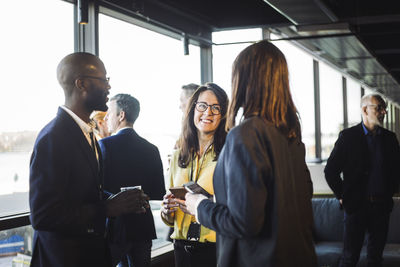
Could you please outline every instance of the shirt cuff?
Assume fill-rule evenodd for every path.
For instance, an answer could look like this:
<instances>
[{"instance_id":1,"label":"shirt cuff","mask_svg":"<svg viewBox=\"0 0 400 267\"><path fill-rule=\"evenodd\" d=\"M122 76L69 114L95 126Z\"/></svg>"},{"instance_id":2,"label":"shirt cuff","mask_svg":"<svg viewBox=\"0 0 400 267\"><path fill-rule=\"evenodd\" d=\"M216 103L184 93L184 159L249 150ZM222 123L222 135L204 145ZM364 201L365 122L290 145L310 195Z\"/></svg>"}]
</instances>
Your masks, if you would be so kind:
<instances>
[{"instance_id":1,"label":"shirt cuff","mask_svg":"<svg viewBox=\"0 0 400 267\"><path fill-rule=\"evenodd\" d=\"M199 222L198 217L198 207L199 205L203 200L208 199L206 196L202 195L200 195L197 200L196 202L195 217L196 221Z\"/></svg>"}]
</instances>

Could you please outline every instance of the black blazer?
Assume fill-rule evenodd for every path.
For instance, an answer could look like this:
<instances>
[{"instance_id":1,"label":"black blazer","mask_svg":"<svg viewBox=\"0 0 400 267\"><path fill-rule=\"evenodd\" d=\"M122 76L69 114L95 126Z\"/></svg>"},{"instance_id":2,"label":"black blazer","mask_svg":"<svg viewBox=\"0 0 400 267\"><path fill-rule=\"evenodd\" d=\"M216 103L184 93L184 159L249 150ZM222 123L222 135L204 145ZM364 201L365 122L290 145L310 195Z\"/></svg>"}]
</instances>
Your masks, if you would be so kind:
<instances>
[{"instance_id":1,"label":"black blazer","mask_svg":"<svg viewBox=\"0 0 400 267\"><path fill-rule=\"evenodd\" d=\"M312 210L311 206L312 190L312 184L309 172L305 162L305 151L303 143L298 139L291 142L276 129L272 124L265 122L260 117L253 117L246 120L229 132L224 147L219 156L213 179L216 203L204 199L198 207L198 219L201 224L217 232L217 245L218 267L246 266L305 267L313 267L317 265L312 236Z\"/></svg>"},{"instance_id":2,"label":"black blazer","mask_svg":"<svg viewBox=\"0 0 400 267\"><path fill-rule=\"evenodd\" d=\"M339 137L329 157L324 171L326 180L328 184L338 199L343 199L343 205L346 212L351 213L355 211L362 206L365 201L367 192L368 178L371 164L370 162L367 141L361 122L360 124L344 130L339 133ZM392 197L398 188L400 173L400 151L398 142L394 133L383 128L379 128L382 132L383 168L384 174L382 178L386 184L387 207L391 209L393 205ZM339 175L343 173L343 180Z\"/></svg>"},{"instance_id":3,"label":"black blazer","mask_svg":"<svg viewBox=\"0 0 400 267\"><path fill-rule=\"evenodd\" d=\"M31 214L30 219L35 232L33 243L33 252L31 266L49 267L58 266L111 266L109 254L106 250L106 242L104 238L105 224L105 212L104 203L102 199L100 186L102 182L97 161L92 149L79 126L67 112L59 108L57 116L40 132L35 143L30 164L30 188L29 195Z\"/></svg>"},{"instance_id":4,"label":"black blazer","mask_svg":"<svg viewBox=\"0 0 400 267\"><path fill-rule=\"evenodd\" d=\"M121 130L118 134L100 140L99 142L103 157L104 173L104 186L105 190L115 194L119 192L121 187L141 185L144 192L153 200L162 200L165 191L165 187L162 164L158 148L141 137L131 128ZM145 241L155 239L156 235L152 212L149 208L145 214L134 214L124 215L120 217L114 222L113 237L115 239L123 238L125 234L129 241ZM125 229L117 229L123 227Z\"/></svg>"}]
</instances>

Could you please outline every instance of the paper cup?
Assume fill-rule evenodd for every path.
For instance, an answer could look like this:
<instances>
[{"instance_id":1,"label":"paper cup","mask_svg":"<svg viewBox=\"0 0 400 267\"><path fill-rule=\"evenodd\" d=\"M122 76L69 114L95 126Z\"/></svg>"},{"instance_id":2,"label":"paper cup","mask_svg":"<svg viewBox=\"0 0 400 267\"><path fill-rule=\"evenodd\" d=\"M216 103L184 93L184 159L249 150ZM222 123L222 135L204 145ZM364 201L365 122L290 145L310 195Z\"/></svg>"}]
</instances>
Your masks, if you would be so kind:
<instances>
[{"instance_id":1,"label":"paper cup","mask_svg":"<svg viewBox=\"0 0 400 267\"><path fill-rule=\"evenodd\" d=\"M141 190L141 185L137 185L139 186L124 187L121 187L120 189L122 193L124 191L137 189Z\"/></svg>"}]
</instances>

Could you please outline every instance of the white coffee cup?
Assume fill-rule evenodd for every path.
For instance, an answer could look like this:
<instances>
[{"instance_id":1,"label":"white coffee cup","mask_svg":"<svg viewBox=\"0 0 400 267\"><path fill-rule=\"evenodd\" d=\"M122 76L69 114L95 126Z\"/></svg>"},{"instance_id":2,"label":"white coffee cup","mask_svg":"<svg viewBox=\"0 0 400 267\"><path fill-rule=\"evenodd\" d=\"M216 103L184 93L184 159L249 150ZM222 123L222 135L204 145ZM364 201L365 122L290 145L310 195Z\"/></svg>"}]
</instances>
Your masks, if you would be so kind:
<instances>
[{"instance_id":1,"label":"white coffee cup","mask_svg":"<svg viewBox=\"0 0 400 267\"><path fill-rule=\"evenodd\" d=\"M139 190L143 189L141 187L141 185L136 185L138 186L123 187L120 188L121 192L129 190L139 189Z\"/></svg>"}]
</instances>

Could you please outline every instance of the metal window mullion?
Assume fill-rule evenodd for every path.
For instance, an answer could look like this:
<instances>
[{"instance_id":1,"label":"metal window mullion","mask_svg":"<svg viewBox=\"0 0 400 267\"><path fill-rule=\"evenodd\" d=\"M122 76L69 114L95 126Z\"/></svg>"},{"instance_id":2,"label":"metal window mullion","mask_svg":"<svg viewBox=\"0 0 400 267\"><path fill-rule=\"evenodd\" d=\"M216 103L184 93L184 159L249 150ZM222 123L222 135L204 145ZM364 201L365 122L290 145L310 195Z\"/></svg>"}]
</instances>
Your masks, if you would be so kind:
<instances>
[{"instance_id":1,"label":"metal window mullion","mask_svg":"<svg viewBox=\"0 0 400 267\"><path fill-rule=\"evenodd\" d=\"M389 119L390 111L390 104L389 102L387 108L388 112L385 117L384 124L384 128L389 129L389 123L390 117Z\"/></svg>"},{"instance_id":2,"label":"metal window mullion","mask_svg":"<svg viewBox=\"0 0 400 267\"><path fill-rule=\"evenodd\" d=\"M395 108L394 104L391 104L391 119L390 130L393 131L395 130L395 124L394 126L395 118Z\"/></svg>"},{"instance_id":3,"label":"metal window mullion","mask_svg":"<svg viewBox=\"0 0 400 267\"><path fill-rule=\"evenodd\" d=\"M400 135L400 123L399 118L400 114L399 109L398 107L395 107L395 132L398 139L399 139Z\"/></svg>"},{"instance_id":4,"label":"metal window mullion","mask_svg":"<svg viewBox=\"0 0 400 267\"><path fill-rule=\"evenodd\" d=\"M388 106L387 108L389 113L387 115L388 120L387 121L388 125L387 123L387 129L390 130L391 130L392 117L392 113L391 104L389 101Z\"/></svg>"},{"instance_id":5,"label":"metal window mullion","mask_svg":"<svg viewBox=\"0 0 400 267\"><path fill-rule=\"evenodd\" d=\"M212 56L212 48L211 44L210 46L201 45L200 48L200 65L201 74L200 72L201 80L201 84L203 84L207 82L213 82L213 75Z\"/></svg>"},{"instance_id":6,"label":"metal window mullion","mask_svg":"<svg viewBox=\"0 0 400 267\"><path fill-rule=\"evenodd\" d=\"M75 52L86 52L91 53L97 55L99 54L98 29L98 4L93 0L89 2L88 8L89 16L88 16L89 20L88 24L84 25L80 25L78 22L78 7L75 3L74 14L74 31L75 37L74 48Z\"/></svg>"},{"instance_id":7,"label":"metal window mullion","mask_svg":"<svg viewBox=\"0 0 400 267\"><path fill-rule=\"evenodd\" d=\"M79 50L79 25L77 21L78 21L78 8L76 3L74 4L73 15L73 19L74 37L74 52L78 52Z\"/></svg>"},{"instance_id":8,"label":"metal window mullion","mask_svg":"<svg viewBox=\"0 0 400 267\"><path fill-rule=\"evenodd\" d=\"M342 82L343 100L343 129L348 128L348 109L347 92L347 81L346 77L342 76Z\"/></svg>"},{"instance_id":9,"label":"metal window mullion","mask_svg":"<svg viewBox=\"0 0 400 267\"><path fill-rule=\"evenodd\" d=\"M315 119L315 153L316 159L321 161L322 160L321 153L321 124L320 103L320 91L319 70L319 63L317 60L313 60L313 64L314 92L314 97Z\"/></svg>"}]
</instances>

